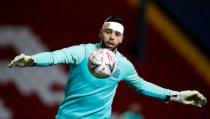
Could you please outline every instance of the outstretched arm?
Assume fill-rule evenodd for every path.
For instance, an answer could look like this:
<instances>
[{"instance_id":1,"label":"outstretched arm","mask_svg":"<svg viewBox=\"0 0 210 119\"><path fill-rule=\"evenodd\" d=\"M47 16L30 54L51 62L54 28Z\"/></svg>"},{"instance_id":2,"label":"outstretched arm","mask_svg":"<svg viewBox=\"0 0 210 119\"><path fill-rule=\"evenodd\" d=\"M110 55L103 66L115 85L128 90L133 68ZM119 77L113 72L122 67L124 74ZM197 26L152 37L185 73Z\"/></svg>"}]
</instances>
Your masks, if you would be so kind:
<instances>
[{"instance_id":1,"label":"outstretched arm","mask_svg":"<svg viewBox=\"0 0 210 119\"><path fill-rule=\"evenodd\" d=\"M12 60L8 66L9 68L16 67L26 67L35 66L44 67L59 64L78 64L83 60L85 53L85 46L83 45L76 45L74 46L73 46L59 50L58 50L51 52L44 52L36 54L32 56L24 55L26 54L21 54L17 56Z\"/></svg>"},{"instance_id":2,"label":"outstretched arm","mask_svg":"<svg viewBox=\"0 0 210 119\"><path fill-rule=\"evenodd\" d=\"M194 90L193 91L189 90L183 91L180 92L167 89L161 87L147 81L146 81L140 77L139 76L136 71L132 64L129 68L128 70L128 74L125 78L124 81L131 87L139 93L143 95L161 100L163 100L167 102L171 101L173 102L177 102L182 104L191 105L199 107L201 107L207 103L207 99L199 92Z\"/></svg>"},{"instance_id":3,"label":"outstretched arm","mask_svg":"<svg viewBox=\"0 0 210 119\"><path fill-rule=\"evenodd\" d=\"M28 67L35 66L44 67L49 66L60 63L64 63L65 59L65 58L61 56L65 53L62 53L62 50L58 50L60 51L48 52L44 52L36 54L32 56L27 55L23 54L21 54L17 56L10 62L8 66L9 68L16 67Z\"/></svg>"},{"instance_id":4,"label":"outstretched arm","mask_svg":"<svg viewBox=\"0 0 210 119\"><path fill-rule=\"evenodd\" d=\"M195 106L200 107L204 106L207 102L207 99L199 92L195 90L191 91L192 90L181 91L181 92L169 90L156 85L146 81L140 78L134 78L131 80L127 80L127 83L138 92L143 95L158 99L163 100L167 102L171 101L172 102L176 102L187 105L191 105Z\"/></svg>"}]
</instances>

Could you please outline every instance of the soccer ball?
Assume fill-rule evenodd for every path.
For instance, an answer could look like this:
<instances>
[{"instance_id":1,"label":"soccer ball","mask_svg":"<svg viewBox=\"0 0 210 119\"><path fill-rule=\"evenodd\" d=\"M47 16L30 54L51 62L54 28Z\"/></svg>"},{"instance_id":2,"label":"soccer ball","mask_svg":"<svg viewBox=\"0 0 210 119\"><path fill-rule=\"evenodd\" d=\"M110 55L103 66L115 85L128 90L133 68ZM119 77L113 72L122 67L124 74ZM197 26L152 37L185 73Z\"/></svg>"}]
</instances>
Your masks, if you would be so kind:
<instances>
[{"instance_id":1,"label":"soccer ball","mask_svg":"<svg viewBox=\"0 0 210 119\"><path fill-rule=\"evenodd\" d=\"M100 78L107 78L111 76L112 76L112 74L116 71L117 65L117 60L114 53L110 50L108 49L102 48L95 51L94 51L90 54L88 63L88 67L90 71L95 77Z\"/></svg>"}]
</instances>

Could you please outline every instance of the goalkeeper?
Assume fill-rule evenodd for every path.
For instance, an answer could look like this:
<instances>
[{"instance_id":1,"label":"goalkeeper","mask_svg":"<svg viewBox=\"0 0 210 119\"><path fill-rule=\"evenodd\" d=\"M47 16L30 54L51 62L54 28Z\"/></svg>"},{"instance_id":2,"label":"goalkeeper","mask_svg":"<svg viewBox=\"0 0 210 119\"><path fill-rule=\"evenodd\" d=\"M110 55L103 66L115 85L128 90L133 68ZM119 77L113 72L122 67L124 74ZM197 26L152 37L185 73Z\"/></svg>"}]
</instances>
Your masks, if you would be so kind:
<instances>
[{"instance_id":1,"label":"goalkeeper","mask_svg":"<svg viewBox=\"0 0 210 119\"><path fill-rule=\"evenodd\" d=\"M183 104L196 106L201 107L206 104L207 100L200 92L193 90L179 91L175 91L168 89L166 89L144 80L139 76L132 63L120 53L117 49L118 45L122 44L124 30L123 21L120 17L110 16L105 20L99 33L100 43L92 44L85 44L77 45L51 52L45 52L37 54L30 56L22 54L14 58L9 65L10 68L15 67L45 67L54 65L59 64L66 64L71 65L68 82L67 82L64 99L59 107L56 117L58 119L90 118L94 119L103 118L110 118L111 114L112 104L119 82L124 81L131 87L135 90L140 94L153 98L161 100L168 102L177 102ZM99 80L91 75L87 67L88 57L90 53L100 48L107 48L113 51L118 61L118 67L117 71L114 75L110 77L105 80Z\"/></svg>"}]
</instances>

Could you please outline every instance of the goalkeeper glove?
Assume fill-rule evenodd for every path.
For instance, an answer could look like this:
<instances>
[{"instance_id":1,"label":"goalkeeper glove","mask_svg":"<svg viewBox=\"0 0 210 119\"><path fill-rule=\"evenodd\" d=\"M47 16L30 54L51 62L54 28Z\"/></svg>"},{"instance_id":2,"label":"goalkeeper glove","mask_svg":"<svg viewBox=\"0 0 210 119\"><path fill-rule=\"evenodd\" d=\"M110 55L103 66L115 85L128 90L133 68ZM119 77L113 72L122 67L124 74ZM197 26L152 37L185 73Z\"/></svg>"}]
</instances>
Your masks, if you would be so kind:
<instances>
[{"instance_id":1,"label":"goalkeeper glove","mask_svg":"<svg viewBox=\"0 0 210 119\"><path fill-rule=\"evenodd\" d=\"M25 55L26 54L21 54L17 56L9 63L8 67L10 68L15 67L29 67L34 65L35 59L34 61L33 57Z\"/></svg>"},{"instance_id":2,"label":"goalkeeper glove","mask_svg":"<svg viewBox=\"0 0 210 119\"><path fill-rule=\"evenodd\" d=\"M207 99L199 92L194 90L195 91L186 90L188 91L183 91L179 92L175 91L172 91L172 96L170 97L170 101L172 101L177 102L182 104L191 105L199 107L201 107L207 103Z\"/></svg>"}]
</instances>

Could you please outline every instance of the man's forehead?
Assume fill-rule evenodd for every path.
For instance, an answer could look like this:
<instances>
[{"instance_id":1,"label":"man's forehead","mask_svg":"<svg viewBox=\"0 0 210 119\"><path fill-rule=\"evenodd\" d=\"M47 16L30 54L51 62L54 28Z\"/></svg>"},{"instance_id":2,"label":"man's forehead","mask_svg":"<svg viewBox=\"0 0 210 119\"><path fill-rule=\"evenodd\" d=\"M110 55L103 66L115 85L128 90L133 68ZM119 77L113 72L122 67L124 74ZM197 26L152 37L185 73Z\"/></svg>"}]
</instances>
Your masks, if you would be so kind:
<instances>
[{"instance_id":1,"label":"man's forehead","mask_svg":"<svg viewBox=\"0 0 210 119\"><path fill-rule=\"evenodd\" d=\"M102 27L103 31L105 29L110 29L121 33L122 35L124 31L124 29L123 25L119 24L121 23L113 22L104 22L103 26Z\"/></svg>"},{"instance_id":2,"label":"man's forehead","mask_svg":"<svg viewBox=\"0 0 210 119\"><path fill-rule=\"evenodd\" d=\"M105 25L104 23L103 29L110 29L115 30L111 28L110 27L111 24L110 23L106 23Z\"/></svg>"}]
</instances>

